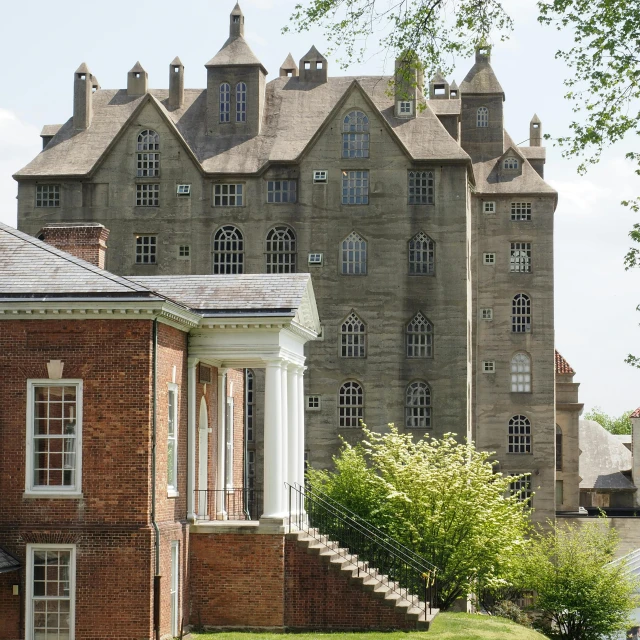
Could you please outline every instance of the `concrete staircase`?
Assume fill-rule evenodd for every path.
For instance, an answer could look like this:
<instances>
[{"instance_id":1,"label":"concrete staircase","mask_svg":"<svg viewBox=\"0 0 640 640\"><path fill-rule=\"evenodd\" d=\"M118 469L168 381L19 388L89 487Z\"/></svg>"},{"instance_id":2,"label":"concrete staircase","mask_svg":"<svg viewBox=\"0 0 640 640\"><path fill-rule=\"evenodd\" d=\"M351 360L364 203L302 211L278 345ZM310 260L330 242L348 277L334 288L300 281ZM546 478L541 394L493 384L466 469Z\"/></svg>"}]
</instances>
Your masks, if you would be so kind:
<instances>
[{"instance_id":1,"label":"concrete staircase","mask_svg":"<svg viewBox=\"0 0 640 640\"><path fill-rule=\"evenodd\" d=\"M383 600L385 604L393 608L418 630L427 631L439 610L434 608L429 609L429 603L421 602L417 596L410 594L387 576L381 574L367 562L359 559L357 555L349 553L348 549L340 548L337 542L330 540L326 536L319 533L317 529L310 529L306 531L300 530L286 534L287 539L295 541L297 545L305 549L308 554L318 557L320 561L344 575L351 583L364 592L370 593L371 597Z\"/></svg>"}]
</instances>

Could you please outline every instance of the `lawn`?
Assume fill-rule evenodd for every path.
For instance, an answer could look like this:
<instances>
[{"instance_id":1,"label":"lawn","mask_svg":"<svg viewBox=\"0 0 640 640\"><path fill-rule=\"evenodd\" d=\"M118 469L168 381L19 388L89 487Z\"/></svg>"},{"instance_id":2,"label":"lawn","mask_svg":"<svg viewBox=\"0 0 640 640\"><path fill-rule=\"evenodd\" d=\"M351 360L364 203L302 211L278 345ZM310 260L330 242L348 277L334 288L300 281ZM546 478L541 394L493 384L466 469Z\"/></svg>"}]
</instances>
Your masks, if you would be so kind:
<instances>
[{"instance_id":1,"label":"lawn","mask_svg":"<svg viewBox=\"0 0 640 640\"><path fill-rule=\"evenodd\" d=\"M317 632L292 634L292 639L299 640L314 640L321 638L337 640L458 640L481 639L485 638L489 640L545 640L545 636L504 619L485 616L454 613L444 613L437 616L429 632L367 632L345 633L323 633ZM253 637L259 636L260 640L282 640L282 634L245 632L222 632L205 634L191 634L196 640L248 640Z\"/></svg>"}]
</instances>

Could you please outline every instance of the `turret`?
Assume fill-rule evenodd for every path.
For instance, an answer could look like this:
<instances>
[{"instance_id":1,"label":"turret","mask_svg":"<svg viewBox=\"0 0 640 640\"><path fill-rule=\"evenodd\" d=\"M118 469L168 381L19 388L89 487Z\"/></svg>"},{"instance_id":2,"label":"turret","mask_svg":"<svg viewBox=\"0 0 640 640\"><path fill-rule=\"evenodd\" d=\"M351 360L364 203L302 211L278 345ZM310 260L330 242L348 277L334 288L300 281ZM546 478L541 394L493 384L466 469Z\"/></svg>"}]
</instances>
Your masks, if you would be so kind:
<instances>
[{"instance_id":1,"label":"turret","mask_svg":"<svg viewBox=\"0 0 640 640\"><path fill-rule=\"evenodd\" d=\"M230 38L244 37L244 21L245 19L242 10L237 2L234 8L230 15Z\"/></svg>"},{"instance_id":2,"label":"turret","mask_svg":"<svg viewBox=\"0 0 640 640\"><path fill-rule=\"evenodd\" d=\"M416 105L419 100L423 99L423 92L424 76L423 67L416 55L412 52L403 52L395 61L394 91L395 97L395 113L396 117L413 117L416 113Z\"/></svg>"},{"instance_id":3,"label":"turret","mask_svg":"<svg viewBox=\"0 0 640 640\"><path fill-rule=\"evenodd\" d=\"M449 99L450 95L450 87L448 81L442 75L439 70L430 82L429 93L429 99Z\"/></svg>"},{"instance_id":4,"label":"turret","mask_svg":"<svg viewBox=\"0 0 640 640\"><path fill-rule=\"evenodd\" d=\"M327 61L325 57L321 55L313 45L304 57L300 60L299 75L301 82L306 82L320 84L326 83L328 76Z\"/></svg>"},{"instance_id":5,"label":"turret","mask_svg":"<svg viewBox=\"0 0 640 640\"><path fill-rule=\"evenodd\" d=\"M183 106L184 102L184 67L177 55L170 64L169 93L169 98L168 105L170 109L177 109Z\"/></svg>"},{"instance_id":6,"label":"turret","mask_svg":"<svg viewBox=\"0 0 640 640\"><path fill-rule=\"evenodd\" d=\"M74 129L81 130L85 130L90 126L92 118L92 98L93 78L86 64L83 62L74 74L74 98L73 121Z\"/></svg>"},{"instance_id":7,"label":"turret","mask_svg":"<svg viewBox=\"0 0 640 640\"><path fill-rule=\"evenodd\" d=\"M280 77L294 77L298 76L298 67L295 62L290 52L287 57L281 66L279 73Z\"/></svg>"},{"instance_id":8,"label":"turret","mask_svg":"<svg viewBox=\"0 0 640 640\"><path fill-rule=\"evenodd\" d=\"M132 96L141 96L146 94L148 89L148 75L141 65L139 60L128 73L127 80L127 95Z\"/></svg>"},{"instance_id":9,"label":"turret","mask_svg":"<svg viewBox=\"0 0 640 640\"><path fill-rule=\"evenodd\" d=\"M542 134L541 122L535 113L530 123L530 132L529 147L537 147L541 146Z\"/></svg>"}]
</instances>

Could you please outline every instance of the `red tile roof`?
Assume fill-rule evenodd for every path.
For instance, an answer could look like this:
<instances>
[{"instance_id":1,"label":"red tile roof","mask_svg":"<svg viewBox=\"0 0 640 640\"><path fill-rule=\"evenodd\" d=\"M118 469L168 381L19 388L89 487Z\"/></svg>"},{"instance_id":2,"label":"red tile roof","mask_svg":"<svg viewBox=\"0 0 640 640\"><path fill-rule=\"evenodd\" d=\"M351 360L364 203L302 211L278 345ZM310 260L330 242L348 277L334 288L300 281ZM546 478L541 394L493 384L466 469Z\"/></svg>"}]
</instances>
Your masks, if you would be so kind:
<instances>
[{"instance_id":1,"label":"red tile roof","mask_svg":"<svg viewBox=\"0 0 640 640\"><path fill-rule=\"evenodd\" d=\"M557 374L575 374L575 372L571 366L557 350L555 352L555 370Z\"/></svg>"},{"instance_id":2,"label":"red tile roof","mask_svg":"<svg viewBox=\"0 0 640 640\"><path fill-rule=\"evenodd\" d=\"M631 412L630 418L640 418L640 408L639 406L632 414Z\"/></svg>"}]
</instances>

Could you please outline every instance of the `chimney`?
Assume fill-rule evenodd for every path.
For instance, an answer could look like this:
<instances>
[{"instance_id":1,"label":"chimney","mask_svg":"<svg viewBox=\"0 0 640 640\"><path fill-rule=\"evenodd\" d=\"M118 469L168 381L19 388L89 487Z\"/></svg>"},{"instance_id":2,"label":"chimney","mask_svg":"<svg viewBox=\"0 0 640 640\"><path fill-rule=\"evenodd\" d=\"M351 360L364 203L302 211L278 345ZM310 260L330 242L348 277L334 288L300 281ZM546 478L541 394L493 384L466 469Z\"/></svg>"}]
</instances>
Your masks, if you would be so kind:
<instances>
[{"instance_id":1,"label":"chimney","mask_svg":"<svg viewBox=\"0 0 640 640\"><path fill-rule=\"evenodd\" d=\"M530 142L529 147L540 147L542 134L541 127L541 122L535 113L530 123Z\"/></svg>"},{"instance_id":2,"label":"chimney","mask_svg":"<svg viewBox=\"0 0 640 640\"><path fill-rule=\"evenodd\" d=\"M146 94L147 92L148 75L141 65L139 60L128 73L127 80L127 95L132 96L141 96Z\"/></svg>"},{"instance_id":3,"label":"chimney","mask_svg":"<svg viewBox=\"0 0 640 640\"><path fill-rule=\"evenodd\" d=\"M169 99L168 104L170 109L177 109L183 106L184 102L184 67L177 55L170 64L169 93Z\"/></svg>"},{"instance_id":4,"label":"chimney","mask_svg":"<svg viewBox=\"0 0 640 640\"><path fill-rule=\"evenodd\" d=\"M298 67L295 62L290 52L287 57L281 66L279 73L280 77L294 77L298 76Z\"/></svg>"},{"instance_id":5,"label":"chimney","mask_svg":"<svg viewBox=\"0 0 640 640\"><path fill-rule=\"evenodd\" d=\"M632 427L632 476L634 484L638 487L640 484L640 407L631 414L630 419ZM635 496L636 506L640 506L640 490L637 491Z\"/></svg>"},{"instance_id":6,"label":"chimney","mask_svg":"<svg viewBox=\"0 0 640 640\"><path fill-rule=\"evenodd\" d=\"M429 97L431 100L438 99L450 99L450 86L446 79L442 75L439 70L430 82L429 93Z\"/></svg>"},{"instance_id":7,"label":"chimney","mask_svg":"<svg viewBox=\"0 0 640 640\"><path fill-rule=\"evenodd\" d=\"M487 45L480 44L476 49L476 63L491 63L491 46Z\"/></svg>"},{"instance_id":8,"label":"chimney","mask_svg":"<svg viewBox=\"0 0 640 640\"><path fill-rule=\"evenodd\" d=\"M93 79L86 63L82 63L75 73L74 78L74 98L73 121L74 129L81 130L85 130L90 126L92 118L92 95Z\"/></svg>"},{"instance_id":9,"label":"chimney","mask_svg":"<svg viewBox=\"0 0 640 640\"><path fill-rule=\"evenodd\" d=\"M244 16L237 2L234 8L230 15L230 39L234 39L240 37L244 37Z\"/></svg>"},{"instance_id":10,"label":"chimney","mask_svg":"<svg viewBox=\"0 0 640 640\"><path fill-rule=\"evenodd\" d=\"M318 52L314 45L300 61L299 72L300 81L312 83L323 84L327 82L328 75L327 62L326 58Z\"/></svg>"},{"instance_id":11,"label":"chimney","mask_svg":"<svg viewBox=\"0 0 640 640\"><path fill-rule=\"evenodd\" d=\"M105 268L106 241L109 235L109 230L99 223L51 223L42 228L38 235L40 239L58 249L90 263L102 269Z\"/></svg>"}]
</instances>

